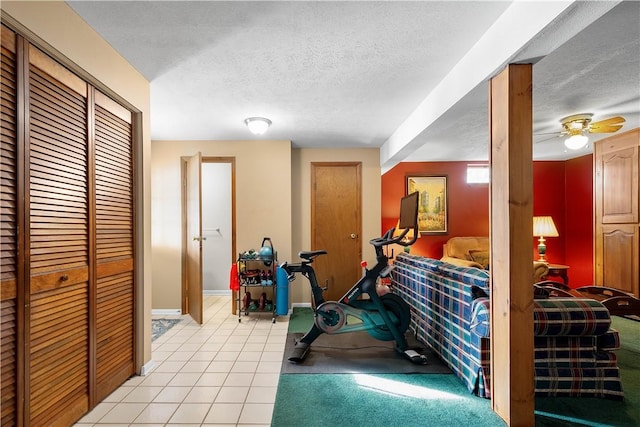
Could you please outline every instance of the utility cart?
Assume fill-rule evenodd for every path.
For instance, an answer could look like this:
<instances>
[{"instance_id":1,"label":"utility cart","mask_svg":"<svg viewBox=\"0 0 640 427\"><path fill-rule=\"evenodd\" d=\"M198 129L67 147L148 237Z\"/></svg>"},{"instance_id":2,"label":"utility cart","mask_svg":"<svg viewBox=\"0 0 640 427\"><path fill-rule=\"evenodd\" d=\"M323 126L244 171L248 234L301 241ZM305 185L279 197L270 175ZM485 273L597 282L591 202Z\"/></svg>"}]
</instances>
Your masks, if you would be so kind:
<instances>
[{"instance_id":1,"label":"utility cart","mask_svg":"<svg viewBox=\"0 0 640 427\"><path fill-rule=\"evenodd\" d=\"M276 276L277 254L269 237L264 237L261 247L258 251L250 250L240 253L237 260L237 267L240 289L237 294L238 322L242 322L242 315L248 316L253 312L272 312L272 323L276 322Z\"/></svg>"}]
</instances>

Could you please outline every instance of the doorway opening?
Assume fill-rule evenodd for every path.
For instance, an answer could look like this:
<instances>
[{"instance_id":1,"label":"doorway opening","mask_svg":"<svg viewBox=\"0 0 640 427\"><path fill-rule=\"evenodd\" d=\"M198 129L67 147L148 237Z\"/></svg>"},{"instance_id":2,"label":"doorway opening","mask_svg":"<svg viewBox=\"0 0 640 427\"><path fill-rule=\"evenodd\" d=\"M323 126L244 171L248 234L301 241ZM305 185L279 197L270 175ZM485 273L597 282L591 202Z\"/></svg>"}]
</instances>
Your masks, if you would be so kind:
<instances>
[{"instance_id":1,"label":"doorway opening","mask_svg":"<svg viewBox=\"0 0 640 427\"><path fill-rule=\"evenodd\" d=\"M235 157L216 157L202 156L198 153L194 156L181 158L182 201L182 313L191 315L198 323L202 324L203 295L229 295L229 272L236 252L235 233Z\"/></svg>"}]
</instances>

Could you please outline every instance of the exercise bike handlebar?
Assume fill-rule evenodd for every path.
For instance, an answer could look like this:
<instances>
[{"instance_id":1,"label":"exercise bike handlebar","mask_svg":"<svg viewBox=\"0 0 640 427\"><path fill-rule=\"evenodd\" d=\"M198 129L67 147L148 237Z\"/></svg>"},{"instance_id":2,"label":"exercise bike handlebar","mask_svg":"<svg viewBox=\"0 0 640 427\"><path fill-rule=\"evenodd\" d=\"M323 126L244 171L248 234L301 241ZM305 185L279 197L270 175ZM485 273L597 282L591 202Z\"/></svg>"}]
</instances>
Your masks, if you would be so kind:
<instances>
[{"instance_id":1,"label":"exercise bike handlebar","mask_svg":"<svg viewBox=\"0 0 640 427\"><path fill-rule=\"evenodd\" d=\"M402 246L410 246L416 242L418 234L417 226L413 228L413 235L411 240L404 240L405 237L412 228L407 228L403 229L400 235L394 236L395 228L389 229L383 236L369 240L370 244L377 248L385 246L391 244L398 244Z\"/></svg>"}]
</instances>

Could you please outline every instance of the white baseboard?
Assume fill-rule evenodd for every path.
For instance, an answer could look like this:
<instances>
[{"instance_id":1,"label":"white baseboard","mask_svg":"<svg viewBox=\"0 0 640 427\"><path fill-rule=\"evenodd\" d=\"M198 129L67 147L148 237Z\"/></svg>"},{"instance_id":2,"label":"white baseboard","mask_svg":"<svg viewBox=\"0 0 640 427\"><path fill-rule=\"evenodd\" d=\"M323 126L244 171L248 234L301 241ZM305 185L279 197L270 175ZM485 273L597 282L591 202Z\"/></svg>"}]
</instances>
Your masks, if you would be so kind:
<instances>
[{"instance_id":1,"label":"white baseboard","mask_svg":"<svg viewBox=\"0 0 640 427\"><path fill-rule=\"evenodd\" d=\"M155 366L155 361L152 359L144 365L142 367L140 373L141 376L144 376L148 374Z\"/></svg>"},{"instance_id":2,"label":"white baseboard","mask_svg":"<svg viewBox=\"0 0 640 427\"><path fill-rule=\"evenodd\" d=\"M311 303L292 303L292 308L296 307L311 308Z\"/></svg>"},{"instance_id":3,"label":"white baseboard","mask_svg":"<svg viewBox=\"0 0 640 427\"><path fill-rule=\"evenodd\" d=\"M231 290L203 290L203 295L212 296L228 296L232 295Z\"/></svg>"},{"instance_id":4,"label":"white baseboard","mask_svg":"<svg viewBox=\"0 0 640 427\"><path fill-rule=\"evenodd\" d=\"M153 317L154 316L171 316L175 315L180 316L182 313L181 309L152 309L151 313Z\"/></svg>"}]
</instances>

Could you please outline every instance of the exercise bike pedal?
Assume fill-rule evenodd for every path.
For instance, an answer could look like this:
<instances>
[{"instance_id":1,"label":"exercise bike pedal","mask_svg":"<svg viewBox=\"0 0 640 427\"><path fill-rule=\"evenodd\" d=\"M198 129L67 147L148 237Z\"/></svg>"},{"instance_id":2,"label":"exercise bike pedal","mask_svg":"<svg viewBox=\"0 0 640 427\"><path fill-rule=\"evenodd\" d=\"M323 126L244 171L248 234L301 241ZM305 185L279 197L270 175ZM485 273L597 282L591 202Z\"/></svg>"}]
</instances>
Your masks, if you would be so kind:
<instances>
[{"instance_id":1,"label":"exercise bike pedal","mask_svg":"<svg viewBox=\"0 0 640 427\"><path fill-rule=\"evenodd\" d=\"M428 364L428 361L426 356L421 354L414 350L410 349L403 351L403 355L409 359L412 363L417 364L424 365Z\"/></svg>"}]
</instances>

